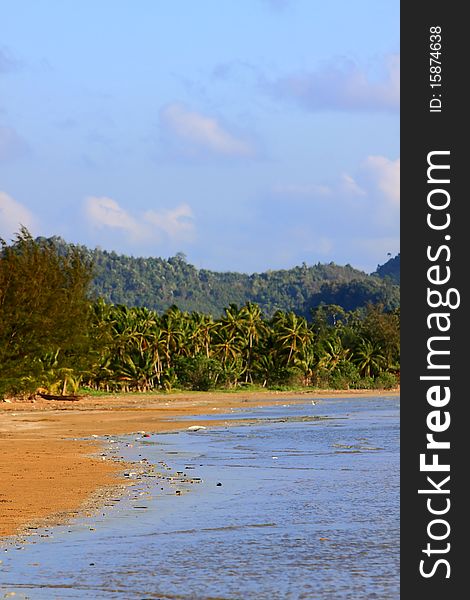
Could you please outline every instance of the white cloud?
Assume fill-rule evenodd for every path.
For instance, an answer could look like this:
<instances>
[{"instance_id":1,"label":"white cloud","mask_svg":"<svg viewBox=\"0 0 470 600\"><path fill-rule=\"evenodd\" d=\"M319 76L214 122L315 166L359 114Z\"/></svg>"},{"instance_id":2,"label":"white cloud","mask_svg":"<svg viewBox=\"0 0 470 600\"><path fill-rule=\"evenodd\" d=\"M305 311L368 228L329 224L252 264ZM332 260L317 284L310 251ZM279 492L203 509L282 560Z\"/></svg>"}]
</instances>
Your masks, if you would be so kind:
<instances>
[{"instance_id":1,"label":"white cloud","mask_svg":"<svg viewBox=\"0 0 470 600\"><path fill-rule=\"evenodd\" d=\"M254 155L254 149L249 142L229 132L216 118L188 109L183 105L178 103L166 105L160 112L160 121L163 132L173 141L177 151L189 156L194 156L204 152L209 152L216 155L238 157L249 157Z\"/></svg>"},{"instance_id":2,"label":"white cloud","mask_svg":"<svg viewBox=\"0 0 470 600\"><path fill-rule=\"evenodd\" d=\"M343 197L344 206L349 203L349 209L361 213L364 219L374 226L389 232L398 230L399 226L400 194L400 159L390 159L384 156L376 155L370 155L360 165L354 175L344 174L338 188L338 195Z\"/></svg>"},{"instance_id":3,"label":"white cloud","mask_svg":"<svg viewBox=\"0 0 470 600\"><path fill-rule=\"evenodd\" d=\"M92 196L85 199L85 211L88 218L95 227L102 228L120 229L125 231L132 236L138 236L140 231L140 227L136 220L127 213L116 201L111 198L105 197L94 197Z\"/></svg>"},{"instance_id":4,"label":"white cloud","mask_svg":"<svg viewBox=\"0 0 470 600\"><path fill-rule=\"evenodd\" d=\"M352 172L343 172L331 180L284 184L275 186L257 202L258 215L257 236L265 241L266 248L270 248L269 255L273 258L272 238L283 253L282 260L304 260L306 256L311 261L327 259L342 263L348 262L373 271L379 262L386 262L387 252L396 253L399 247L399 224L400 158L392 159L385 156L369 155Z\"/></svg>"},{"instance_id":5,"label":"white cloud","mask_svg":"<svg viewBox=\"0 0 470 600\"><path fill-rule=\"evenodd\" d=\"M352 176L346 173L343 173L340 179L338 190L342 193L346 194L346 196L353 196L362 197L366 195L367 193L357 182Z\"/></svg>"},{"instance_id":6,"label":"white cloud","mask_svg":"<svg viewBox=\"0 0 470 600\"><path fill-rule=\"evenodd\" d=\"M192 238L194 229L192 208L187 204L183 204L173 209L167 210L163 210L159 212L151 210L144 214L145 220L167 234L170 238L179 240Z\"/></svg>"},{"instance_id":7,"label":"white cloud","mask_svg":"<svg viewBox=\"0 0 470 600\"><path fill-rule=\"evenodd\" d=\"M369 171L378 188L382 193L385 199L393 205L398 206L400 202L400 159L392 160L382 156L369 156L364 163L364 168Z\"/></svg>"},{"instance_id":8,"label":"white cloud","mask_svg":"<svg viewBox=\"0 0 470 600\"><path fill-rule=\"evenodd\" d=\"M92 196L85 199L84 209L86 215L92 226L100 229L117 230L123 231L132 242L138 242L161 241L163 235L171 241L187 241L191 239L194 231L193 214L189 204L182 204L172 209L152 210L133 216L118 204L114 199L107 197L96 197Z\"/></svg>"},{"instance_id":9,"label":"white cloud","mask_svg":"<svg viewBox=\"0 0 470 600\"><path fill-rule=\"evenodd\" d=\"M400 158L393 160L381 155L370 155L359 166L354 175L344 172L336 181L332 181L327 184L310 183L306 184L277 184L271 189L272 197L281 200L288 202L301 199L313 204L317 200L325 199L328 203L323 205L336 206L338 210L365 210L368 217L375 211L380 213L382 208L386 208L389 214L398 212L400 201Z\"/></svg>"},{"instance_id":10,"label":"white cloud","mask_svg":"<svg viewBox=\"0 0 470 600\"><path fill-rule=\"evenodd\" d=\"M0 191L0 237L5 239L10 238L16 233L17 233L22 225L29 229L34 225L35 220L31 212L24 206L15 200L5 192Z\"/></svg>"},{"instance_id":11,"label":"white cloud","mask_svg":"<svg viewBox=\"0 0 470 600\"><path fill-rule=\"evenodd\" d=\"M385 57L381 63L382 77L376 78L353 61L349 59L341 59L327 63L317 70L286 76L273 83L263 83L264 87L275 97L294 99L307 110L314 111L329 110L352 111L397 111L399 107L400 93L400 65L399 55L393 54Z\"/></svg>"}]
</instances>

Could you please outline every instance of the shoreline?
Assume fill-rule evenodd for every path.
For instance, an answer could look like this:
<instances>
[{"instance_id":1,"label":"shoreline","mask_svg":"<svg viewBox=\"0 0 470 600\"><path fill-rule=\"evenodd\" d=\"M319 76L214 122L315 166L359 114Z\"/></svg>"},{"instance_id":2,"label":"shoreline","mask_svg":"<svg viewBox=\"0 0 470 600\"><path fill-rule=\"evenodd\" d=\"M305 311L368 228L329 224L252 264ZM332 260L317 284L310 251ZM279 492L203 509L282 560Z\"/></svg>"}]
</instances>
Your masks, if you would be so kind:
<instances>
[{"instance_id":1,"label":"shoreline","mask_svg":"<svg viewBox=\"0 0 470 600\"><path fill-rule=\"evenodd\" d=\"M77 402L44 400L0 403L0 478L2 485L0 492L0 538L24 534L28 527L52 526L62 524L99 505L108 493L123 488L126 481L122 474L127 464L98 457L103 445L98 439L93 441L81 439L96 436L130 434L140 431L156 433L184 429L192 425L217 426L226 421L203 419L204 415L224 414L232 408L236 408L282 404L287 400L302 404L313 398L329 398L399 396L398 390L343 390L269 391L252 392L187 392L149 395L123 394L112 396L85 397ZM195 416L194 422L189 417L183 422L171 419Z\"/></svg>"}]
</instances>

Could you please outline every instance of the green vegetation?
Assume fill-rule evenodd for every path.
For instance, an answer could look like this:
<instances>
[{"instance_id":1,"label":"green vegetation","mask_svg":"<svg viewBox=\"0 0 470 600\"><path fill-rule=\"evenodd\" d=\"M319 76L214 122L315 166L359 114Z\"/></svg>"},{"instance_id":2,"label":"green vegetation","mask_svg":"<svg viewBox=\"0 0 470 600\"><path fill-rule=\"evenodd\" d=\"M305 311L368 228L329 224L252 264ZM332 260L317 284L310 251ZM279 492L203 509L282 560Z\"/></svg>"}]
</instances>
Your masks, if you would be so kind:
<instances>
[{"instance_id":1,"label":"green vegetation","mask_svg":"<svg viewBox=\"0 0 470 600\"><path fill-rule=\"evenodd\" d=\"M400 285L400 253L397 256L388 260L384 265L378 266L377 270L374 274L384 279L387 278L393 283Z\"/></svg>"},{"instance_id":2,"label":"green vegetation","mask_svg":"<svg viewBox=\"0 0 470 600\"><path fill-rule=\"evenodd\" d=\"M219 317L224 314L224 309L232 303L241 306L248 302L257 304L267 317L272 317L277 310L294 313L309 318L311 309L321 304L338 304L349 310L364 307L369 303L381 303L388 311L399 307L399 286L389 278L382 278L379 274L369 275L350 266L339 266L333 263L309 266L305 264L288 270L269 271L264 273L247 274L230 272L222 273L197 268L187 262L185 256L180 253L166 260L161 258L134 258L98 249L90 250L85 247L79 247L80 252L94 265L94 275L90 289L91 297L104 299L110 303L131 306L142 306L161 312L176 304L181 310L191 312L195 311ZM60 238L55 237L47 241L54 244L60 253L67 253L71 247Z\"/></svg>"},{"instance_id":3,"label":"green vegetation","mask_svg":"<svg viewBox=\"0 0 470 600\"><path fill-rule=\"evenodd\" d=\"M16 238L15 245L9 246L0 238L1 249L0 260L0 394L6 391L16 392L36 389L39 382L50 389L67 389L67 382L72 383L77 372L82 372L86 367L87 359L91 349L91 340L89 336L89 326L91 315L87 292L91 279L91 265L83 258L78 250L71 248L64 254L59 254L54 245L45 241L41 243L34 241L26 230L22 229Z\"/></svg>"},{"instance_id":4,"label":"green vegetation","mask_svg":"<svg viewBox=\"0 0 470 600\"><path fill-rule=\"evenodd\" d=\"M170 390L176 387L195 390L228 389L250 386L282 388L312 386L326 388L391 388L399 382L399 307L389 310L382 304L370 304L363 308L348 309L334 303L316 305L312 303L309 321L301 312L277 310L266 316L259 304L248 301L241 306L230 302L221 315L216 316L200 311L185 311L173 304L162 313L147 307L108 303L104 299L90 300L88 287L91 280L90 253L78 248L57 244L57 240L34 239L23 229L9 248L3 241L0 260L0 394L27 392L42 388L53 393L75 391L80 387L98 391L135 391ZM179 256L166 262L198 273ZM299 268L307 279L314 272L305 266ZM331 273L340 266L323 267ZM236 297L236 274L225 274L233 277ZM347 284L354 290L356 285L351 279ZM375 285L365 278L365 286ZM275 274L293 273L296 269Z\"/></svg>"}]
</instances>

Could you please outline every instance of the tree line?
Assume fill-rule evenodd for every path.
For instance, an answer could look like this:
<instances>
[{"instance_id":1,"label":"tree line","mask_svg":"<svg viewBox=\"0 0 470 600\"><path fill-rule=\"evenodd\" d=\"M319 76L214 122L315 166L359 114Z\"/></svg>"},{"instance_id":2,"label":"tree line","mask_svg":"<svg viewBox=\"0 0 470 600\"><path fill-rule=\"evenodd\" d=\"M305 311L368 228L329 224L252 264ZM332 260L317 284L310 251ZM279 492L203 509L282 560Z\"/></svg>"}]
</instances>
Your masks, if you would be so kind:
<instances>
[{"instance_id":1,"label":"tree line","mask_svg":"<svg viewBox=\"0 0 470 600\"><path fill-rule=\"evenodd\" d=\"M292 312L310 319L311 309L322 303L339 305L348 310L364 307L369 303L382 303L388 311L399 307L399 287L396 275L399 271L399 256L378 268L375 274L369 275L349 265L341 266L334 263L309 265L305 264L288 269L249 274L233 272L216 272L205 269L199 269L187 262L185 255L181 253L167 259L156 257L130 257L100 249L91 250L81 245L80 250L88 261L93 263L93 277L90 283L90 292L93 297L101 297L110 303L131 306L142 306L162 312L176 304L182 311L207 313L219 317L232 302L242 307L246 302L257 303L266 317L272 317L277 310ZM56 246L59 252L67 253L71 246L57 236L48 240Z\"/></svg>"},{"instance_id":2,"label":"tree line","mask_svg":"<svg viewBox=\"0 0 470 600\"><path fill-rule=\"evenodd\" d=\"M400 309L386 310L382 304L369 304L366 308L347 310L335 304L321 305L311 310L309 319L292 311L277 310L271 317L266 317L258 304L249 301L241 306L231 303L219 317L197 311L185 311L174 305L162 312L145 307L132 307L107 302L101 298L90 300L88 293L93 274L92 265L79 249L71 247L65 252L59 252L54 244L46 240L34 240L23 228L11 246L2 241L0 263L0 394L33 393L39 389L58 394L89 390L138 392L176 389L205 390L249 386L278 387L361 388L389 388L398 385Z\"/></svg>"}]
</instances>

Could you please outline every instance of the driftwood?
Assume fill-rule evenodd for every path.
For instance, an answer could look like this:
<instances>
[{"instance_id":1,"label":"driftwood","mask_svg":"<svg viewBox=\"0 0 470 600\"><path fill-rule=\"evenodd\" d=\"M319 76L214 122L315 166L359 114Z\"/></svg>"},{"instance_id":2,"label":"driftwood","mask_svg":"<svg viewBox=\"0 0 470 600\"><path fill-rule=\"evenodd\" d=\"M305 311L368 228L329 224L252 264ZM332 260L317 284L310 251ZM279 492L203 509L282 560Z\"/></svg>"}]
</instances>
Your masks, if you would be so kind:
<instances>
[{"instance_id":1,"label":"driftwood","mask_svg":"<svg viewBox=\"0 0 470 600\"><path fill-rule=\"evenodd\" d=\"M42 393L41 392L37 394L37 395L44 399L48 400L65 401L76 401L80 400L80 396L74 395L66 395L68 396L57 395Z\"/></svg>"}]
</instances>

